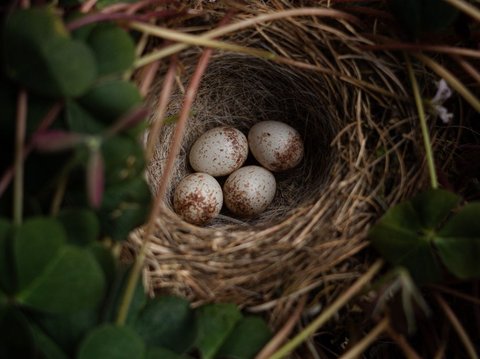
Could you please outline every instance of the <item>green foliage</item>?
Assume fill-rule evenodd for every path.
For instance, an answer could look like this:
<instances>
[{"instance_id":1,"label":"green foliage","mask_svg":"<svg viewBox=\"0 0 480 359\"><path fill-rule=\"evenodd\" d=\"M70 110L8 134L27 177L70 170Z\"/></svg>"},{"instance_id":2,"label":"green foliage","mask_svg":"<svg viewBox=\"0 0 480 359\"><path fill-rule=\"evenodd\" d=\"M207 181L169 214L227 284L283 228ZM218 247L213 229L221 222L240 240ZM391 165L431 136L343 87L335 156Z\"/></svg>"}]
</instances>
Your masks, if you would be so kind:
<instances>
[{"instance_id":1,"label":"green foliage","mask_svg":"<svg viewBox=\"0 0 480 359\"><path fill-rule=\"evenodd\" d=\"M222 358L245 359L254 358L255 356L271 338L271 331L263 320L257 317L249 316L241 319L236 325L233 330L223 343L217 355Z\"/></svg>"},{"instance_id":2,"label":"green foliage","mask_svg":"<svg viewBox=\"0 0 480 359\"><path fill-rule=\"evenodd\" d=\"M133 64L135 56L135 46L131 37L126 31L116 26L108 25L96 26L91 32L87 40L88 43L94 51L97 62L99 75L109 75L121 73L129 69Z\"/></svg>"},{"instance_id":3,"label":"green foliage","mask_svg":"<svg viewBox=\"0 0 480 359\"><path fill-rule=\"evenodd\" d=\"M100 229L100 225L96 215L92 210L80 208L81 209L70 209L64 210L59 214L58 219L62 224L66 232L68 240L72 243L77 245L84 246L96 241L99 235Z\"/></svg>"},{"instance_id":4,"label":"green foliage","mask_svg":"<svg viewBox=\"0 0 480 359\"><path fill-rule=\"evenodd\" d=\"M27 88L39 94L54 97L74 97L82 95L92 84L96 76L97 70L93 53L84 43L70 39L69 35L60 19L49 9L29 9L14 11L6 21L4 37L5 53L5 62L9 76Z\"/></svg>"},{"instance_id":5,"label":"green foliage","mask_svg":"<svg viewBox=\"0 0 480 359\"><path fill-rule=\"evenodd\" d=\"M149 346L160 346L177 353L183 353L189 350L192 346L196 337L196 331L193 313L189 307L189 302L178 298L165 296L148 302L148 303L140 312L132 325L135 330L144 340Z\"/></svg>"},{"instance_id":6,"label":"green foliage","mask_svg":"<svg viewBox=\"0 0 480 359\"><path fill-rule=\"evenodd\" d=\"M141 103L142 99L138 89L133 83L121 80L107 80L99 83L94 86L80 99L80 103L100 120L107 124L111 123L118 118Z\"/></svg>"},{"instance_id":7,"label":"green foliage","mask_svg":"<svg viewBox=\"0 0 480 359\"><path fill-rule=\"evenodd\" d=\"M111 324L107 324L92 330L81 344L78 354L78 359L142 359L145 351L145 346L140 337L133 331L126 327L117 327Z\"/></svg>"},{"instance_id":8,"label":"green foliage","mask_svg":"<svg viewBox=\"0 0 480 359\"><path fill-rule=\"evenodd\" d=\"M408 201L391 208L370 231L369 235L375 248L388 260L395 265L403 266L408 269L415 280L420 283L437 282L443 277L442 264L453 274L462 279L476 278L480 276L480 265L476 259L480 253L480 227L478 219L480 212L480 204L476 203L469 204L459 210L455 215L451 216L452 211L459 205L460 198L452 193L442 190L430 190Z\"/></svg>"},{"instance_id":9,"label":"green foliage","mask_svg":"<svg viewBox=\"0 0 480 359\"><path fill-rule=\"evenodd\" d=\"M54 261L57 255L66 241L66 235L64 230L60 224L55 219L45 218L32 218L27 221L19 228L15 231L13 243L14 247L14 255L16 266L18 289L20 291L24 290L27 286L31 285L33 281L37 279L38 274L46 271L50 263Z\"/></svg>"},{"instance_id":10,"label":"green foliage","mask_svg":"<svg viewBox=\"0 0 480 359\"><path fill-rule=\"evenodd\" d=\"M23 194L27 204L21 223L12 224L10 209L1 197L0 240L0 358L91 359L100 358L179 359L191 358L190 353L201 353L203 358L252 358L271 335L266 325L260 318L244 317L234 305L213 304L193 310L185 299L173 297L148 298L141 281L136 286L124 325L114 325L131 279L131 269L118 261L117 241L125 240L131 231L144 223L150 210L151 194L144 177L146 164L139 136L146 125L138 122L145 116L140 93L135 84L124 79L135 59L135 45L129 33L114 23L89 25L69 33L60 14L53 6L12 11L2 23L2 64L0 79L0 104L3 110L0 125L0 143L5 153L10 153L15 136L17 95L21 87L28 91L26 137L33 140L34 150L23 164L25 175ZM53 105L63 103L61 114L47 130L38 131L38 127ZM63 6L77 6L82 0L60 1ZM11 158L5 159L1 156L0 170L10 164ZM99 8L115 1L98 1Z\"/></svg>"},{"instance_id":11,"label":"green foliage","mask_svg":"<svg viewBox=\"0 0 480 359\"><path fill-rule=\"evenodd\" d=\"M197 311L198 332L198 336L196 344L204 359L211 359L216 357L216 355L223 344L235 327L235 326L242 316L238 309L234 305L228 304L215 304L202 307Z\"/></svg>"},{"instance_id":12,"label":"green foliage","mask_svg":"<svg viewBox=\"0 0 480 359\"><path fill-rule=\"evenodd\" d=\"M458 11L454 8L442 0L392 0L391 2L392 11L408 33L414 36L417 36L423 32L436 31L441 30L446 28L455 20L458 15Z\"/></svg>"}]
</instances>

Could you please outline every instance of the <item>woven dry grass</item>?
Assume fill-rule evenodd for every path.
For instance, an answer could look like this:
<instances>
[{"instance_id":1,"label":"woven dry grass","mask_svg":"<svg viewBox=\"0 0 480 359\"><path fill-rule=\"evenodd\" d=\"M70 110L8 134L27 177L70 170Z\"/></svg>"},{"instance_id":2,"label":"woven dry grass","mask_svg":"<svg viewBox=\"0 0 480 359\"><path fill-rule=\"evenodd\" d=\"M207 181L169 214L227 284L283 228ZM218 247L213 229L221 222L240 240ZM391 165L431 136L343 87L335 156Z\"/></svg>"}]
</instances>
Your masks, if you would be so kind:
<instances>
[{"instance_id":1,"label":"woven dry grass","mask_svg":"<svg viewBox=\"0 0 480 359\"><path fill-rule=\"evenodd\" d=\"M274 326L289 309L289 302L314 289L320 301L328 302L330 296L345 288L367 265L357 254L366 246L366 233L369 227L387 208L415 192L425 184L423 145L402 59L386 52L369 53L358 47L371 43L359 34L357 24L333 18L304 16L263 23L222 38L229 42L268 50L290 60L280 63L241 54L216 51L209 64L196 97L162 212L158 218L154 238L148 245L145 278L151 289L182 295L198 303L213 301L230 301L254 311L269 310ZM278 188L275 201L264 214L250 220L233 219L226 211L213 223L203 228L186 223L172 211L171 193L180 179L192 171L187 162L187 154L194 140L205 131L220 124L228 124L246 132L253 123L263 120L277 120L289 123L305 137L306 155L300 168L277 176ZM191 48L178 55L179 69L175 89L168 106L168 118L177 117L183 102L183 94L201 53L201 49ZM163 126L148 174L153 190L162 176L175 122ZM232 22L287 8L286 2L273 2L268 6L257 1L233 17ZM168 63L159 70L160 75L148 97L151 108L155 110ZM449 152L445 131L432 127L434 147ZM224 14L220 6L204 4L211 26ZM136 249L144 239L140 229L132 237L130 245ZM426 87L433 91L433 79L423 71L419 76ZM152 110L151 121L161 121Z\"/></svg>"}]
</instances>

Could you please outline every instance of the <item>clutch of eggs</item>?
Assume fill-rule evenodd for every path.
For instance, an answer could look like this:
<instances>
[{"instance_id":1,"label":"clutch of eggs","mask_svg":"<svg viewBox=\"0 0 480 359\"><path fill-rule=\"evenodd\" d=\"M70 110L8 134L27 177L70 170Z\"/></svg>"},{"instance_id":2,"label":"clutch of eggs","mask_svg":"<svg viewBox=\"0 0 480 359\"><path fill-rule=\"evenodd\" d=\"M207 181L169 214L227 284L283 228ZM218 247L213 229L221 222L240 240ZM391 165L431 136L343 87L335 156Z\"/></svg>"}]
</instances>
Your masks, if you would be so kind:
<instances>
[{"instance_id":1,"label":"clutch of eggs","mask_svg":"<svg viewBox=\"0 0 480 359\"><path fill-rule=\"evenodd\" d=\"M174 211L188 222L199 225L204 224L215 218L220 212L224 200L226 206L232 213L241 217L250 217L262 213L270 204L274 198L276 190L276 179L270 171L279 172L291 169L298 165L304 156L304 145L299 133L292 127L284 123L276 121L264 121L256 124L249 131L248 138L240 131L232 127L222 126L214 128L206 132L195 141L189 153L189 160L192 167L197 172L184 178L178 185L174 193ZM255 159L264 167L256 166L241 167L247 159L249 147ZM222 189L220 185L214 177L229 175Z\"/></svg>"}]
</instances>

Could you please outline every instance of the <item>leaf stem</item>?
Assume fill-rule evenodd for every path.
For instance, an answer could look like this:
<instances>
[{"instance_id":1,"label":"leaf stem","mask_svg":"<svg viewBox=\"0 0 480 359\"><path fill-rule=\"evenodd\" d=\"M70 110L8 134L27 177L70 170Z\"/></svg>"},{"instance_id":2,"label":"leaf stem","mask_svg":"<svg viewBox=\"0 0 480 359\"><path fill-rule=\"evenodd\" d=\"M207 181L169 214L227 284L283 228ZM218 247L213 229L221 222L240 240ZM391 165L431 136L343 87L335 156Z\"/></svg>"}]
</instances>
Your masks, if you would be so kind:
<instances>
[{"instance_id":1,"label":"leaf stem","mask_svg":"<svg viewBox=\"0 0 480 359\"><path fill-rule=\"evenodd\" d=\"M311 323L292 339L272 355L269 359L280 359L285 357L309 337L309 336L313 334L335 314L342 307L362 289L376 274L381 268L384 262L380 259L373 264L367 272L358 279L329 306Z\"/></svg>"},{"instance_id":2,"label":"leaf stem","mask_svg":"<svg viewBox=\"0 0 480 359\"><path fill-rule=\"evenodd\" d=\"M24 145L26 133L26 125L28 100L28 96L26 91L22 89L19 91L17 103L16 134L14 168L14 182L13 205L13 220L16 225L20 225L22 222L23 210L24 170L23 166L24 152Z\"/></svg>"},{"instance_id":3,"label":"leaf stem","mask_svg":"<svg viewBox=\"0 0 480 359\"><path fill-rule=\"evenodd\" d=\"M426 119L426 115L417 80L414 73L410 58L408 54L404 54L406 62L409 77L412 87L414 97L418 113L425 149L427 162L431 183L431 187L434 189L438 188L438 182L433 155L431 141Z\"/></svg>"}]
</instances>

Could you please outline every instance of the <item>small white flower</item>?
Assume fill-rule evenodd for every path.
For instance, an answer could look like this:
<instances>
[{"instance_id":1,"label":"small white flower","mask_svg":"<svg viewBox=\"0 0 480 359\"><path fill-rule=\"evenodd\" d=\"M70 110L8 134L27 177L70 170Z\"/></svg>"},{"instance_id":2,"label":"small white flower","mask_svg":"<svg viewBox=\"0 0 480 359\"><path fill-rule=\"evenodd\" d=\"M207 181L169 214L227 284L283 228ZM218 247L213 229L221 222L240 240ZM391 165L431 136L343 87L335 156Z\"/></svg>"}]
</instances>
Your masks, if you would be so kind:
<instances>
[{"instance_id":1,"label":"small white flower","mask_svg":"<svg viewBox=\"0 0 480 359\"><path fill-rule=\"evenodd\" d=\"M444 124L449 123L454 117L453 113L449 113L446 107L443 106L443 103L451 97L453 92L449 87L447 83L443 78L437 84L437 91L434 97L430 101L432 111L432 115L433 114L441 119Z\"/></svg>"}]
</instances>

